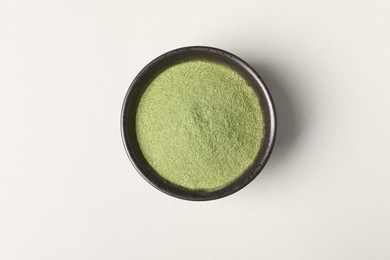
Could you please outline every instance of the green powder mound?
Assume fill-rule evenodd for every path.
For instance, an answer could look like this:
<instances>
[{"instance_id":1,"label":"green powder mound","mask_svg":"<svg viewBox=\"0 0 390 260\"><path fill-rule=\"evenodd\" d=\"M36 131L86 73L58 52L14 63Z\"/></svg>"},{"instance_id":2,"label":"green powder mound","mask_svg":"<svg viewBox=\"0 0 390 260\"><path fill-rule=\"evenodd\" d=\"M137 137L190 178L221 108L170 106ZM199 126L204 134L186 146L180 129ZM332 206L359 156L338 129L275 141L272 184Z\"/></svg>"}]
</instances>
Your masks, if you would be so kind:
<instances>
[{"instance_id":1,"label":"green powder mound","mask_svg":"<svg viewBox=\"0 0 390 260\"><path fill-rule=\"evenodd\" d=\"M259 150L264 133L264 126L263 117L258 98L252 89L241 75L227 66L210 61L202 60L192 60L169 67L155 78L150 84L141 98L136 115L136 131L139 144L144 157L157 173L170 182L190 190L214 191L225 187L239 177L253 162Z\"/></svg>"}]
</instances>

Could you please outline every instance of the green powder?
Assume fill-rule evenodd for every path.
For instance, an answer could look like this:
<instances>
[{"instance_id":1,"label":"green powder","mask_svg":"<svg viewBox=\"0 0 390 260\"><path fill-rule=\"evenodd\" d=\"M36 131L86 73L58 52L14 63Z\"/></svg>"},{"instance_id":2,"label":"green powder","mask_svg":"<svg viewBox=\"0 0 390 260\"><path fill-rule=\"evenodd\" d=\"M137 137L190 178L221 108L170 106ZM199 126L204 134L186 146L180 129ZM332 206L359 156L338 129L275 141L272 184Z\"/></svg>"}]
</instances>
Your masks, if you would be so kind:
<instances>
[{"instance_id":1,"label":"green powder","mask_svg":"<svg viewBox=\"0 0 390 260\"><path fill-rule=\"evenodd\" d=\"M239 177L253 162L259 150L264 133L264 126L263 117L258 98L253 90L243 77L236 71L222 64L204 60L192 60L169 67L155 78L150 84L141 98L136 116L136 133L141 150L145 158L155 171L169 182L191 190L198 190L213 191L225 187Z\"/></svg>"}]
</instances>

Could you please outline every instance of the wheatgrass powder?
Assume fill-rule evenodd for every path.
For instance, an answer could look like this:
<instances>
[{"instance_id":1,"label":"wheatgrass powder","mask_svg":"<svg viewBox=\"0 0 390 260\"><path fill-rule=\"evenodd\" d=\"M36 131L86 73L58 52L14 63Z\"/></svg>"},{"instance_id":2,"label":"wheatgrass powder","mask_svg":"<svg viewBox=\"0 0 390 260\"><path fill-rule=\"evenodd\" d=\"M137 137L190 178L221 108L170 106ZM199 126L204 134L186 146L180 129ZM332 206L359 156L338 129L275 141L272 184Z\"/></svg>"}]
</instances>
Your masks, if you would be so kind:
<instances>
[{"instance_id":1,"label":"wheatgrass powder","mask_svg":"<svg viewBox=\"0 0 390 260\"><path fill-rule=\"evenodd\" d=\"M214 191L225 187L234 181L253 163L261 145L264 134L264 124L262 111L257 96L249 84L238 72L223 64L205 60L191 60L170 67L159 74L150 84L141 98L136 114L136 132L139 145L144 156L147 161L159 175L169 182L190 190Z\"/></svg>"}]
</instances>

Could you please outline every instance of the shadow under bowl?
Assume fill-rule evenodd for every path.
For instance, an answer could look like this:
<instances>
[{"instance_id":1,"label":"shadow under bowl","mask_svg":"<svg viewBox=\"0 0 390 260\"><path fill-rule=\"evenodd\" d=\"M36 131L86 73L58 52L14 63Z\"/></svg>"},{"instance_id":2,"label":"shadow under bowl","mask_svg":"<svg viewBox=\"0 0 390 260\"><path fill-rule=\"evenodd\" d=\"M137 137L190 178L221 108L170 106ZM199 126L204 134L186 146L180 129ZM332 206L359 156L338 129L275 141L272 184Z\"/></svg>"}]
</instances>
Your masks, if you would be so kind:
<instances>
[{"instance_id":1,"label":"shadow under bowl","mask_svg":"<svg viewBox=\"0 0 390 260\"><path fill-rule=\"evenodd\" d=\"M176 49L166 53L158 57L152 61L145 67L141 71L135 78L131 84L124 99L121 116L121 125L122 139L127 153L132 163L139 173L153 186L166 194L179 198L188 200L199 201L211 200L221 198L232 194L241 189L251 182L261 171L265 165L272 151L276 136L276 115L273 100L264 82L254 69L248 65L245 61L230 53L216 48L199 46L192 46ZM253 163L240 177L226 187L215 191L191 190L172 184L158 174L150 165L144 157L138 142L136 132L136 113L140 99L148 86L154 78L166 69L176 64L196 59L209 60L226 65L237 71L249 84L254 90L259 99L264 118L265 131L261 146Z\"/></svg>"}]
</instances>

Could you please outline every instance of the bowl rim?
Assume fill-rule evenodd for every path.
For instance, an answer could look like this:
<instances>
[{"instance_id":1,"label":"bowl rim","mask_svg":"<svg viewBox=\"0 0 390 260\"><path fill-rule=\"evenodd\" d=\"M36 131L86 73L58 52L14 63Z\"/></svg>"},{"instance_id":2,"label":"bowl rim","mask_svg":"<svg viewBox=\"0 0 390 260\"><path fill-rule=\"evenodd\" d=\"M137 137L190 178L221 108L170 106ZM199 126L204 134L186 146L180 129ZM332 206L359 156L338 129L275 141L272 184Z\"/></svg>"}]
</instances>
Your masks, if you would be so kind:
<instances>
[{"instance_id":1,"label":"bowl rim","mask_svg":"<svg viewBox=\"0 0 390 260\"><path fill-rule=\"evenodd\" d=\"M218 48L206 46L188 46L186 47L181 47L167 52L157 57L150 62L139 72L130 85L126 93L122 106L121 111L120 126L122 141L128 157L136 170L147 182L160 191L171 196L185 200L196 201L206 201L218 199L228 196L237 192L249 184L256 177L257 177L265 166L271 154L275 144L277 128L276 112L274 102L267 86L259 74L245 61L239 57L229 52ZM269 111L269 138L268 138L264 154L256 164L256 158L255 160L256 166L250 175L250 177L245 179L238 184L234 182L223 188L224 192L219 192L220 190L208 192L208 195L196 196L190 194L192 190L188 190L188 195L179 194L166 189L162 186L158 185L152 180L148 178L147 174L142 171L138 165L131 150L130 143L125 132L125 120L127 108L129 106L133 88L135 88L141 76L147 72L151 66L155 65L163 60L176 54L182 54L196 51L204 52L211 52L215 54L231 60L237 63L243 70L251 75L259 85L257 86L250 85L251 87L260 89L266 101L266 105L262 104L262 106L266 106ZM230 189L224 189L231 186L235 186Z\"/></svg>"}]
</instances>

